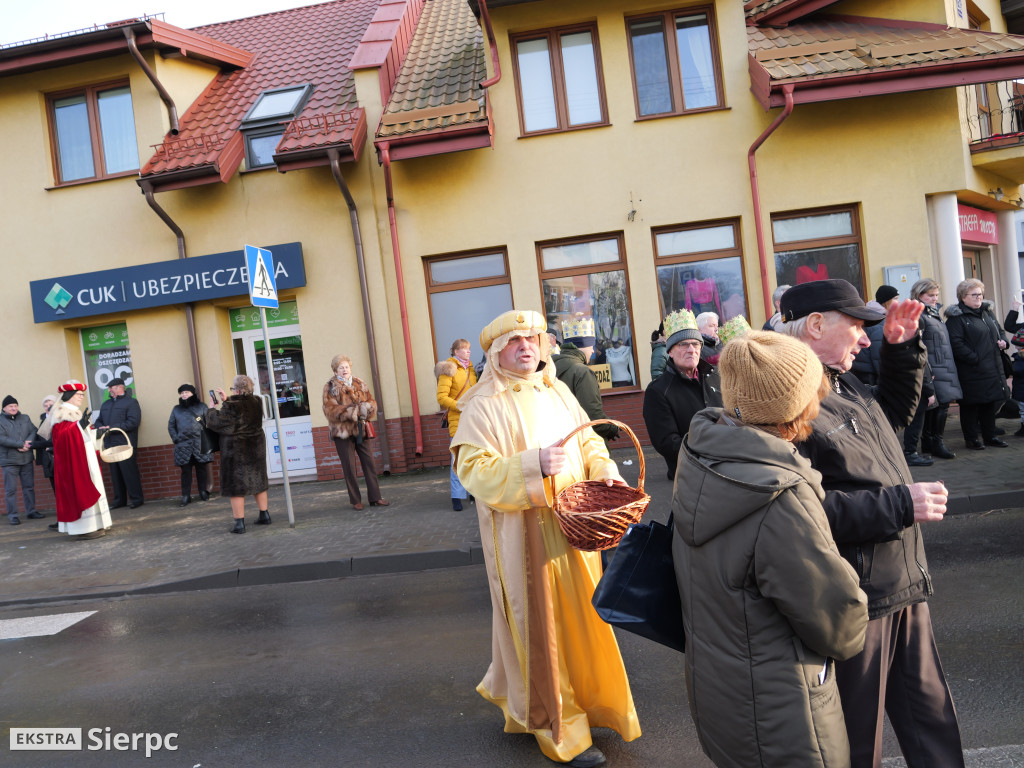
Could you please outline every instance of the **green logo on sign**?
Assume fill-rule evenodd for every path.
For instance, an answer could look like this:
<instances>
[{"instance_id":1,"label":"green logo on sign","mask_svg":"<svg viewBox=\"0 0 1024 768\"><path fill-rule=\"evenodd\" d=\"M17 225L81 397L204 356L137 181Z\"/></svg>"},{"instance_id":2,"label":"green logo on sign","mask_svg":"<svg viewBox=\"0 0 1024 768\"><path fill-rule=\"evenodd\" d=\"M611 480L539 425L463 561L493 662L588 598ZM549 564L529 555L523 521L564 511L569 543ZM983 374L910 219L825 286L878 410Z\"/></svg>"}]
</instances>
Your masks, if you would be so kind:
<instances>
[{"instance_id":1,"label":"green logo on sign","mask_svg":"<svg viewBox=\"0 0 1024 768\"><path fill-rule=\"evenodd\" d=\"M56 310L57 314L64 314L64 308L70 304L72 299L72 295L58 283L55 283L43 301L53 309Z\"/></svg>"}]
</instances>

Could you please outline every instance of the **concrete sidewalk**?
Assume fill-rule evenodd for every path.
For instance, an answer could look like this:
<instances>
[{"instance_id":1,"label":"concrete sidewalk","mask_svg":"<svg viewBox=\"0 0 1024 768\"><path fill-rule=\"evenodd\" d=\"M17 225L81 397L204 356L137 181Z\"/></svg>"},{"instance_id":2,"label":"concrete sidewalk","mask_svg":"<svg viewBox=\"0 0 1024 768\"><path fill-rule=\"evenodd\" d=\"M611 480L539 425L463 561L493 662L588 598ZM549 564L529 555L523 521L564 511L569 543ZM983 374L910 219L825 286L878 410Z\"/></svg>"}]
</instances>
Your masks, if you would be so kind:
<instances>
[{"instance_id":1,"label":"concrete sidewalk","mask_svg":"<svg viewBox=\"0 0 1024 768\"><path fill-rule=\"evenodd\" d=\"M230 534L231 514L227 498L217 497L178 508L178 498L148 502L136 510L121 509L113 511L114 526L104 538L82 541L48 530L55 517L51 512L44 520L25 520L17 527L1 525L0 568L6 576L0 590L0 606L21 604L334 578L355 575L410 571L483 563L475 505L468 502L461 513L451 510L447 468L381 479L382 492L392 505L355 511L349 506L344 481L293 483L291 487L296 527L289 527L282 486L270 488L271 527L251 525L257 514L251 499L247 503L247 534ZM957 420L951 416L946 430L947 444L959 457L914 470L914 481L942 480L951 491L950 514L963 514L1024 505L1024 439L1013 436L1020 423L1001 419L1010 447L971 451L964 449ZM645 489L653 498L647 516L666 520L672 491L663 459L648 447ZM635 486L640 465L634 449L619 439L612 451L627 482Z\"/></svg>"}]
</instances>

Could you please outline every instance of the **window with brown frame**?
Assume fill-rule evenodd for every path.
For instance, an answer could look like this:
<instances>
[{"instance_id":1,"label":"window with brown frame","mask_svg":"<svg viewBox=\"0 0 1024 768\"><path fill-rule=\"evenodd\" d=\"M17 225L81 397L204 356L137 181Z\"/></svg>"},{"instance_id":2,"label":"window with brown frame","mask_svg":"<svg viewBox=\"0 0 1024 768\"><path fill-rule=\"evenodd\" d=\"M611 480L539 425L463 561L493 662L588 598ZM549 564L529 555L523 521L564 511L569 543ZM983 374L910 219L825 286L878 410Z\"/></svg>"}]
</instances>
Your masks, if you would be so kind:
<instances>
[{"instance_id":1,"label":"window with brown frame","mask_svg":"<svg viewBox=\"0 0 1024 768\"><path fill-rule=\"evenodd\" d=\"M482 353L478 346L480 331L498 315L513 308L506 248L496 248L490 250L466 252L424 258L432 337L434 343L436 360L443 360L449 357L451 344L457 339L467 339L472 343L474 356Z\"/></svg>"},{"instance_id":2,"label":"window with brown frame","mask_svg":"<svg viewBox=\"0 0 1024 768\"><path fill-rule=\"evenodd\" d=\"M538 243L537 248L542 292L548 329L564 340L562 322L582 316L592 318L595 326L596 341L590 361L591 366L608 365L607 378L613 388L638 386L635 348L623 234L619 232L576 238Z\"/></svg>"},{"instance_id":3,"label":"window with brown frame","mask_svg":"<svg viewBox=\"0 0 1024 768\"><path fill-rule=\"evenodd\" d=\"M584 24L510 36L522 134L547 133L608 124L607 112L596 24Z\"/></svg>"},{"instance_id":4,"label":"window with brown frame","mask_svg":"<svg viewBox=\"0 0 1024 768\"><path fill-rule=\"evenodd\" d=\"M723 220L668 227L654 228L652 232L662 317L682 308L690 310L696 315L705 312L714 312L722 323L738 315L749 317L738 220Z\"/></svg>"},{"instance_id":5,"label":"window with brown frame","mask_svg":"<svg viewBox=\"0 0 1024 768\"><path fill-rule=\"evenodd\" d=\"M722 107L721 67L713 8L709 6L671 11L651 15L647 14L626 19L637 114L638 118L673 115Z\"/></svg>"},{"instance_id":6,"label":"window with brown frame","mask_svg":"<svg viewBox=\"0 0 1024 768\"><path fill-rule=\"evenodd\" d=\"M128 81L93 86L48 95L47 99L56 179L58 184L123 175L139 170L139 161L131 94Z\"/></svg>"},{"instance_id":7,"label":"window with brown frame","mask_svg":"<svg viewBox=\"0 0 1024 768\"><path fill-rule=\"evenodd\" d=\"M795 285L819 280L840 278L852 283L864 297L864 290L861 236L857 207L846 207L777 214L773 214L772 219L777 285Z\"/></svg>"}]
</instances>

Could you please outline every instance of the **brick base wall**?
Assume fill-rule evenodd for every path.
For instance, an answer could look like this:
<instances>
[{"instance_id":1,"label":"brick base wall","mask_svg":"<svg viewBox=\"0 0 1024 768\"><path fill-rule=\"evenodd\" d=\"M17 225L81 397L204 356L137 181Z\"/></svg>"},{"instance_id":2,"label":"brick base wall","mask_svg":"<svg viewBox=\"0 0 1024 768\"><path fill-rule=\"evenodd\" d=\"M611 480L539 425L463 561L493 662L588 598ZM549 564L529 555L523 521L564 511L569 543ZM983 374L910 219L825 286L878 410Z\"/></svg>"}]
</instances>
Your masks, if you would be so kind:
<instances>
[{"instance_id":1,"label":"brick base wall","mask_svg":"<svg viewBox=\"0 0 1024 768\"><path fill-rule=\"evenodd\" d=\"M411 416L387 420L390 469L392 474L401 474L415 470L448 466L450 458L449 447L450 439L447 428L441 426L440 417L436 412L421 414L423 449L422 455L415 455L416 439ZM136 454L142 480L144 497L148 500L178 497L180 493L180 468L173 464L173 445L141 447ZM650 442L642 416L643 392L609 395L602 400L607 417L629 424L643 447ZM340 480L343 476L335 445L326 426L313 429L317 481ZM44 478L40 467L36 466L35 479L36 503L40 510L53 510L56 505L48 479ZM109 465L101 462L108 499L113 497ZM214 492L219 492L219 453L211 466ZM373 443L378 472L384 472L380 439ZM614 447L626 447L622 437L614 443ZM193 475L193 495L199 493ZM19 488L19 510L22 505Z\"/></svg>"}]
</instances>

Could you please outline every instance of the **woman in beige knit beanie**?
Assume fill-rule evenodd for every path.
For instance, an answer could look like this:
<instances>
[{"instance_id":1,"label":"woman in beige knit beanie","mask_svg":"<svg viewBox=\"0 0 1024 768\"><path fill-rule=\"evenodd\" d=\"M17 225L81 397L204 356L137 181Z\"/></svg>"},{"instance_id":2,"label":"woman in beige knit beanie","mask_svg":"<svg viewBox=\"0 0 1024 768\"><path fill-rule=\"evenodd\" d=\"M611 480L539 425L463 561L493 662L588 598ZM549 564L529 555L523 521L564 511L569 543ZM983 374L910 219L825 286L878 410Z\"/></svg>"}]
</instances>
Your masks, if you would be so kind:
<instances>
[{"instance_id":1,"label":"woman in beige knit beanie","mask_svg":"<svg viewBox=\"0 0 1024 768\"><path fill-rule=\"evenodd\" d=\"M726 414L750 426L756 426L789 441L799 442L810 435L810 422L818 415L818 403L829 391L822 366L817 357L807 345L790 337L772 332L756 331L739 337L726 346L719 360L723 398Z\"/></svg>"},{"instance_id":2,"label":"woman in beige knit beanie","mask_svg":"<svg viewBox=\"0 0 1024 768\"><path fill-rule=\"evenodd\" d=\"M867 601L854 570L837 551L822 504L821 476L796 450L792 442L807 438L821 398L828 394L821 364L810 348L793 338L772 332L751 332L726 344L719 362L725 408L708 408L696 414L680 452L673 501L674 523L673 559L687 637L686 676L692 717L705 752L719 768L831 768L850 765L849 744L835 678L834 659L848 659L862 650L867 622Z\"/></svg>"}]
</instances>

